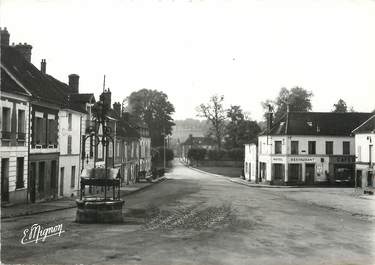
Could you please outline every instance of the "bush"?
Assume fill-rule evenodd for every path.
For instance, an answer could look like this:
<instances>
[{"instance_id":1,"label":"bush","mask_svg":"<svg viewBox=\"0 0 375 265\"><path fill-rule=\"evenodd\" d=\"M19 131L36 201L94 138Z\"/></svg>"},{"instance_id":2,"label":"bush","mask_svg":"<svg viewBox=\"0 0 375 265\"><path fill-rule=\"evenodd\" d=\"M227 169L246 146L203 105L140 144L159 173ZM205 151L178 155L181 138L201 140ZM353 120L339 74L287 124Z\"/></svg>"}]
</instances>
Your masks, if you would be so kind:
<instances>
[{"instance_id":1,"label":"bush","mask_svg":"<svg viewBox=\"0 0 375 265\"><path fill-rule=\"evenodd\" d=\"M207 151L205 150L207 149L199 148L192 148L188 150L188 154L187 155L190 160L200 161L204 159Z\"/></svg>"},{"instance_id":2,"label":"bush","mask_svg":"<svg viewBox=\"0 0 375 265\"><path fill-rule=\"evenodd\" d=\"M243 161L244 159L244 149L242 148L234 148L229 150L228 151L228 156L231 160L238 161Z\"/></svg>"},{"instance_id":3,"label":"bush","mask_svg":"<svg viewBox=\"0 0 375 265\"><path fill-rule=\"evenodd\" d=\"M209 160L213 160L217 161L218 160L222 160L226 155L226 151L222 150L218 151L220 150L209 150L208 153L208 158Z\"/></svg>"},{"instance_id":4,"label":"bush","mask_svg":"<svg viewBox=\"0 0 375 265\"><path fill-rule=\"evenodd\" d=\"M152 155L152 161L155 162L159 162L164 161L164 147L157 147L153 150ZM174 154L172 149L166 148L165 151L166 161L170 161L174 159Z\"/></svg>"}]
</instances>

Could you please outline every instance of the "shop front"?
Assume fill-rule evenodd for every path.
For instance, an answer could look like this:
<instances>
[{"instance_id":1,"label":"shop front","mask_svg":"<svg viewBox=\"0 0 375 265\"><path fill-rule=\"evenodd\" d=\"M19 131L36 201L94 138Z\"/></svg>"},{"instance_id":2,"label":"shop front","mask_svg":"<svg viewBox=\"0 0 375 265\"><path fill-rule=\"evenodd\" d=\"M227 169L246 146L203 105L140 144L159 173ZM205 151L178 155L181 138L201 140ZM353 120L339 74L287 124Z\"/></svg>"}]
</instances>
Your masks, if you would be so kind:
<instances>
[{"instance_id":1,"label":"shop front","mask_svg":"<svg viewBox=\"0 0 375 265\"><path fill-rule=\"evenodd\" d=\"M354 185L355 179L355 156L332 156L330 157L329 174L329 181L332 183Z\"/></svg>"}]
</instances>

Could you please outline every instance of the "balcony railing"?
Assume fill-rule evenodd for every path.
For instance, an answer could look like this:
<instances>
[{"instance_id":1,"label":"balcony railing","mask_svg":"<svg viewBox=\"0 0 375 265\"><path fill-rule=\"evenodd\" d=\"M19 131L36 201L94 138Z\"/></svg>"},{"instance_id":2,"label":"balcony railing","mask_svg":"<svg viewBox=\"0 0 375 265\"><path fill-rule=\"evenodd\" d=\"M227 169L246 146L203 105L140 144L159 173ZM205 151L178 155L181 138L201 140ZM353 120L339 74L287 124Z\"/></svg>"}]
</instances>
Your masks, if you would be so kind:
<instances>
[{"instance_id":1,"label":"balcony railing","mask_svg":"<svg viewBox=\"0 0 375 265\"><path fill-rule=\"evenodd\" d=\"M4 140L10 140L11 138L11 132L9 131L2 131L1 134L1 138Z\"/></svg>"},{"instance_id":2,"label":"balcony railing","mask_svg":"<svg viewBox=\"0 0 375 265\"><path fill-rule=\"evenodd\" d=\"M17 135L17 139L20 140L24 141L26 138L26 133L18 132Z\"/></svg>"}]
</instances>

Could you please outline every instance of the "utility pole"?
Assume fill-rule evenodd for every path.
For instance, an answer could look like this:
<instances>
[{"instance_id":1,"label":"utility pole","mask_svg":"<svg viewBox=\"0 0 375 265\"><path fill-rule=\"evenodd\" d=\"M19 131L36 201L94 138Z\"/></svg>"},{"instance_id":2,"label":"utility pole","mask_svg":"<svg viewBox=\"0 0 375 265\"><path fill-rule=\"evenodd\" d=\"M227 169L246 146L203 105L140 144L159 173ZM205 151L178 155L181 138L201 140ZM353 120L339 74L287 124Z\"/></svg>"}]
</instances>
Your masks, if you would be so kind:
<instances>
[{"instance_id":1,"label":"utility pole","mask_svg":"<svg viewBox=\"0 0 375 265\"><path fill-rule=\"evenodd\" d=\"M163 135L164 139L163 141L164 145L164 149L163 151L164 157L164 172L166 168L166 140L165 127L164 129Z\"/></svg>"}]
</instances>

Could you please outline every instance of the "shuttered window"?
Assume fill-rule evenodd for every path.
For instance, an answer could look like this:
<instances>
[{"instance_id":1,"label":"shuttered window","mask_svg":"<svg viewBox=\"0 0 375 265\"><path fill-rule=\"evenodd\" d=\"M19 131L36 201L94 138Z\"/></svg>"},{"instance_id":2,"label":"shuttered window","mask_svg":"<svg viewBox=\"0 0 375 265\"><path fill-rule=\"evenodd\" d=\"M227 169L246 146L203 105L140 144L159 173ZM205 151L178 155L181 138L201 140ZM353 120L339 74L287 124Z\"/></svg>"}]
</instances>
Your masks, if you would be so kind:
<instances>
[{"instance_id":1,"label":"shuttered window","mask_svg":"<svg viewBox=\"0 0 375 265\"><path fill-rule=\"evenodd\" d=\"M20 133L25 133L25 111L23 110L18 110L18 118L17 125L18 123L18 128L17 132Z\"/></svg>"},{"instance_id":2,"label":"shuttered window","mask_svg":"<svg viewBox=\"0 0 375 265\"><path fill-rule=\"evenodd\" d=\"M70 134L67 139L68 140L67 143L67 153L70 154L72 153L72 137Z\"/></svg>"},{"instance_id":3,"label":"shuttered window","mask_svg":"<svg viewBox=\"0 0 375 265\"><path fill-rule=\"evenodd\" d=\"M53 145L57 144L57 136L58 132L57 127L57 121L52 119L49 119L48 122L48 144Z\"/></svg>"}]
</instances>

